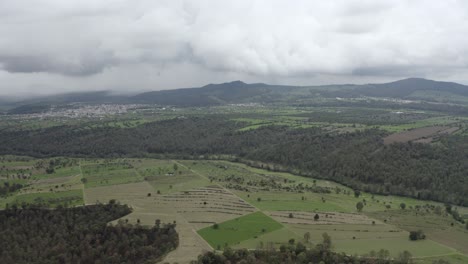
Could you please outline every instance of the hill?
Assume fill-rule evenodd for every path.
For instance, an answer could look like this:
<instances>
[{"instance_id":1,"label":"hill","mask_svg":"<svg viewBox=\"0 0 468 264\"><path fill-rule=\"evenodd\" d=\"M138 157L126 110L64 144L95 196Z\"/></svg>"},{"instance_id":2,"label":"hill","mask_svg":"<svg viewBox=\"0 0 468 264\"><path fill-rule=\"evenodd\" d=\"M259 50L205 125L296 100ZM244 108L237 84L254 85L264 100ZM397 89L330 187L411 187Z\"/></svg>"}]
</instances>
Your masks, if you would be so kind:
<instances>
[{"instance_id":1,"label":"hill","mask_svg":"<svg viewBox=\"0 0 468 264\"><path fill-rule=\"evenodd\" d=\"M300 102L310 102L318 98L356 98L363 97L390 98L416 100L432 102L457 103L468 104L468 86L450 82L443 82L417 78L410 78L393 82L380 84L307 86L270 85L262 83L256 83L248 84L241 81L236 81L218 84L209 84L205 86L196 88L186 88L146 92L135 95L114 95L107 91L70 93L44 97L40 97L16 102L13 107L28 105L63 104L79 102L86 103L120 103L127 104L131 103L169 105L181 107L197 107L244 103L279 103L290 104ZM24 110L20 108L20 113Z\"/></svg>"},{"instance_id":2,"label":"hill","mask_svg":"<svg viewBox=\"0 0 468 264\"><path fill-rule=\"evenodd\" d=\"M443 82L430 80L419 78L410 78L389 83L379 84L372 84L357 88L356 91L360 94L368 96L400 98L427 99L427 95L430 94L439 95L439 97L443 97L445 95L468 97L468 86L463 85L451 82Z\"/></svg>"},{"instance_id":3,"label":"hill","mask_svg":"<svg viewBox=\"0 0 468 264\"><path fill-rule=\"evenodd\" d=\"M267 96L284 89L283 93L292 89L294 86L273 85L269 85L261 83L248 84L241 81L234 81L232 82L217 84L211 84L198 88L190 88L171 90L155 91L143 93L129 98L130 102L184 106L205 106L220 105L234 103L257 102L263 102L262 97Z\"/></svg>"},{"instance_id":4,"label":"hill","mask_svg":"<svg viewBox=\"0 0 468 264\"><path fill-rule=\"evenodd\" d=\"M272 85L261 83L248 84L240 81L218 84L211 84L198 88L189 88L172 90L156 91L139 94L127 99L131 102L183 106L207 106L237 103L274 103L278 102L287 103L293 103L319 97L328 98L344 97L344 98L367 97L377 97L418 100L437 102L447 102L464 103L468 102L468 86L449 82L442 82L418 78L410 78L389 83L377 84L353 85L300 86Z\"/></svg>"}]
</instances>

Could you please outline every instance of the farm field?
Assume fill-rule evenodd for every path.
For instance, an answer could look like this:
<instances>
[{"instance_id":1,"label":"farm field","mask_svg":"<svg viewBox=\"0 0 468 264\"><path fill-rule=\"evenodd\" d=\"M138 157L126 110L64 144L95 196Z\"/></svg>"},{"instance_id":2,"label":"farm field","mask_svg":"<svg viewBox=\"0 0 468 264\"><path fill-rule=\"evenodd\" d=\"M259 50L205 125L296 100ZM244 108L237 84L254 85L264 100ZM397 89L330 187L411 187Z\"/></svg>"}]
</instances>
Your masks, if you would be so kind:
<instances>
[{"instance_id":1,"label":"farm field","mask_svg":"<svg viewBox=\"0 0 468 264\"><path fill-rule=\"evenodd\" d=\"M276 230L268 233L245 240L239 243L232 246L232 248L239 249L247 248L248 249L267 249L271 248L278 249L282 245L286 244L287 240L293 239L296 241L301 241L304 239L297 234L286 227L281 228Z\"/></svg>"},{"instance_id":2,"label":"farm field","mask_svg":"<svg viewBox=\"0 0 468 264\"><path fill-rule=\"evenodd\" d=\"M410 141L424 143L429 143L439 136L445 134L451 134L457 131L459 127L439 126L431 126L429 127L425 127L412 129L408 131L396 133L390 135L384 138L384 143L389 144L397 142L406 142Z\"/></svg>"},{"instance_id":3,"label":"farm field","mask_svg":"<svg viewBox=\"0 0 468 264\"><path fill-rule=\"evenodd\" d=\"M197 232L214 248L219 249L227 247L248 239L262 235L282 228L282 225L261 212L256 212L251 214L237 218L212 226L201 229Z\"/></svg>"},{"instance_id":4,"label":"farm field","mask_svg":"<svg viewBox=\"0 0 468 264\"><path fill-rule=\"evenodd\" d=\"M52 166L49 159L27 159L19 157L9 157L10 161L1 160L5 166L0 180L21 183L23 187L0 199L0 206L16 204L41 202L53 207L60 205L77 206L85 204L106 203L112 199L132 207L133 213L113 222L126 221L130 223L152 226L157 218L163 222L176 222L181 244L175 251L169 253L163 261L171 263L186 263L194 259L204 250L222 249L226 246L251 249L264 248L278 248L292 239L310 246L320 242L324 232L331 236L334 251L362 255L385 248L392 257L407 249L418 263L427 263L431 260L442 258L455 263L462 263L467 257L468 230L443 211L444 204L405 197L374 195L361 191L357 197L352 189L331 181L301 177L286 172L276 172L227 161L201 160L117 159L58 159L51 163L55 166L53 171L45 172ZM422 229L428 238L421 241L409 241L409 232L416 229ZM467 215L468 208L457 207L461 215ZM362 213L356 207L357 202L363 202ZM305 240L306 232L311 239ZM401 210L401 204L405 204L406 208Z\"/></svg>"},{"instance_id":5,"label":"farm field","mask_svg":"<svg viewBox=\"0 0 468 264\"><path fill-rule=\"evenodd\" d=\"M82 175L84 180L85 188L88 188L100 186L122 184L143 181L143 179L133 168L130 163L122 162L117 163L101 164L95 164L85 165L81 166Z\"/></svg>"}]
</instances>

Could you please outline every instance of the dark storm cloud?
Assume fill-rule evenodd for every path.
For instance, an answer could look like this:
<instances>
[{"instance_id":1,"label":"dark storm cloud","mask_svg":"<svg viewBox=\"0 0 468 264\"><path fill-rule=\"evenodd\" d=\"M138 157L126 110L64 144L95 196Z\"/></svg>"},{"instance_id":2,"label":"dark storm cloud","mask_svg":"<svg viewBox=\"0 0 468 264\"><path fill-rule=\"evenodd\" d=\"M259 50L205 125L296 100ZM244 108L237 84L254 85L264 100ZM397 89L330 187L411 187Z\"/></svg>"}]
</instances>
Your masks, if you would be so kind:
<instances>
[{"instance_id":1,"label":"dark storm cloud","mask_svg":"<svg viewBox=\"0 0 468 264\"><path fill-rule=\"evenodd\" d=\"M44 72L75 76L85 76L100 73L107 67L115 66L117 64L117 60L113 56L111 52L105 53L83 54L77 58L68 60L66 59L56 58L52 56L23 55L15 56L0 56L1 69L11 73L37 73Z\"/></svg>"},{"instance_id":2,"label":"dark storm cloud","mask_svg":"<svg viewBox=\"0 0 468 264\"><path fill-rule=\"evenodd\" d=\"M38 0L33 3L26 0L2 0L0 4L0 94L8 93L12 86L24 92L45 87L51 91L67 89L163 89L237 79L282 83L314 84L323 82L326 75L329 80L355 81L357 77L367 81L389 77L409 77L413 75L460 80L468 80L466 71L468 63L468 5L467 1L393 0L343 0L321 1L249 0L227 1L142 0L138 1L122 0Z\"/></svg>"}]
</instances>

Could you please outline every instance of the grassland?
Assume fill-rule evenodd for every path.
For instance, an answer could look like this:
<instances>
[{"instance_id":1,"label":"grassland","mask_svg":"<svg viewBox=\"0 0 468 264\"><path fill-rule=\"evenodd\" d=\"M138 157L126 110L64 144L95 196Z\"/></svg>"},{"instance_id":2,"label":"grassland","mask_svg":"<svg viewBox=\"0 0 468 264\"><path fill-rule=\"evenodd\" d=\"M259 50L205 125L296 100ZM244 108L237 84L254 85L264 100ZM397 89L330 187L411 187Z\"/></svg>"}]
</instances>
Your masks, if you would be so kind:
<instances>
[{"instance_id":1,"label":"grassland","mask_svg":"<svg viewBox=\"0 0 468 264\"><path fill-rule=\"evenodd\" d=\"M143 181L143 179L134 169L130 164L124 163L111 163L107 164L98 164L81 166L85 187L88 188L100 186L122 184Z\"/></svg>"},{"instance_id":2,"label":"grassland","mask_svg":"<svg viewBox=\"0 0 468 264\"><path fill-rule=\"evenodd\" d=\"M274 231L251 238L243 241L237 244L232 246L233 248L240 249L244 248L251 249L260 249L273 248L277 249L287 241L293 239L296 241L302 241L303 238L289 229L289 228L284 227Z\"/></svg>"},{"instance_id":3,"label":"grassland","mask_svg":"<svg viewBox=\"0 0 468 264\"><path fill-rule=\"evenodd\" d=\"M237 218L221 223L215 228L215 225L201 229L197 232L213 247L219 249L236 244L242 241L252 238L257 237L282 228L282 225L261 212L257 212Z\"/></svg>"},{"instance_id":4,"label":"grassland","mask_svg":"<svg viewBox=\"0 0 468 264\"><path fill-rule=\"evenodd\" d=\"M169 161L153 164L150 160L148 163L143 162L142 166L138 167L137 171L158 191L163 194L177 192L199 187L207 186L211 183L207 178L193 172L179 162Z\"/></svg>"}]
</instances>

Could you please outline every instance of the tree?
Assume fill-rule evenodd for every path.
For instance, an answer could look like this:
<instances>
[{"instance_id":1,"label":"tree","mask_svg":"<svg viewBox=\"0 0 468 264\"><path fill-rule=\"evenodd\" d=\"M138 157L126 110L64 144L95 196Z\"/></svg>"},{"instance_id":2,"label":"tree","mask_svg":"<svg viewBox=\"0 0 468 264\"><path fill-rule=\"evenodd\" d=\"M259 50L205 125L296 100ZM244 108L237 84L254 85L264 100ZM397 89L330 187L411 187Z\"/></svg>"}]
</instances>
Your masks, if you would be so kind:
<instances>
[{"instance_id":1,"label":"tree","mask_svg":"<svg viewBox=\"0 0 468 264\"><path fill-rule=\"evenodd\" d=\"M299 254L306 251L307 250L305 246L300 242L298 242L296 246L295 251L296 255L300 255Z\"/></svg>"},{"instance_id":2,"label":"tree","mask_svg":"<svg viewBox=\"0 0 468 264\"><path fill-rule=\"evenodd\" d=\"M398 263L404 264L411 263L411 259L412 257L411 253L405 250L404 252L400 253L397 259Z\"/></svg>"},{"instance_id":3,"label":"tree","mask_svg":"<svg viewBox=\"0 0 468 264\"><path fill-rule=\"evenodd\" d=\"M315 214L314 219L314 221L318 221L320 217L319 216L318 214Z\"/></svg>"},{"instance_id":4,"label":"tree","mask_svg":"<svg viewBox=\"0 0 468 264\"><path fill-rule=\"evenodd\" d=\"M331 249L332 244L331 239L332 238L328 235L329 234L325 232L325 233L322 234L323 241L322 243L324 247L324 249L328 250Z\"/></svg>"},{"instance_id":5,"label":"tree","mask_svg":"<svg viewBox=\"0 0 468 264\"><path fill-rule=\"evenodd\" d=\"M216 223L212 226L213 228L214 229L219 229L219 225Z\"/></svg>"},{"instance_id":6,"label":"tree","mask_svg":"<svg viewBox=\"0 0 468 264\"><path fill-rule=\"evenodd\" d=\"M289 218L294 218L294 215L291 213L289 213Z\"/></svg>"},{"instance_id":7,"label":"tree","mask_svg":"<svg viewBox=\"0 0 468 264\"><path fill-rule=\"evenodd\" d=\"M175 162L173 166L174 171L177 171L178 170L178 166Z\"/></svg>"},{"instance_id":8,"label":"tree","mask_svg":"<svg viewBox=\"0 0 468 264\"><path fill-rule=\"evenodd\" d=\"M403 211L406 207L406 204L405 203L401 203L400 206L400 207Z\"/></svg>"},{"instance_id":9,"label":"tree","mask_svg":"<svg viewBox=\"0 0 468 264\"><path fill-rule=\"evenodd\" d=\"M382 259L380 260L385 260L389 259L390 255L390 252L389 251L385 249L382 249L377 252L377 258Z\"/></svg>"},{"instance_id":10,"label":"tree","mask_svg":"<svg viewBox=\"0 0 468 264\"><path fill-rule=\"evenodd\" d=\"M425 239L426 237L422 230L417 230L419 231L410 231L409 238L409 239L413 241Z\"/></svg>"},{"instance_id":11,"label":"tree","mask_svg":"<svg viewBox=\"0 0 468 264\"><path fill-rule=\"evenodd\" d=\"M304 235L304 241L307 243L309 243L311 237L310 232L306 232Z\"/></svg>"},{"instance_id":12,"label":"tree","mask_svg":"<svg viewBox=\"0 0 468 264\"><path fill-rule=\"evenodd\" d=\"M364 205L360 200L356 205L357 210L360 212L361 212L364 207Z\"/></svg>"},{"instance_id":13,"label":"tree","mask_svg":"<svg viewBox=\"0 0 468 264\"><path fill-rule=\"evenodd\" d=\"M158 259L169 251L177 247L179 239L173 225L167 224L159 228L147 228L131 224L120 218L131 213L131 208L125 205L121 205L112 200L107 204L101 204L71 208L67 208L59 206L54 210L42 209L37 205L28 205L20 210L14 209L8 209L0 211L0 230L5 230L7 226L12 232L3 232L0 247L4 250L0 256L0 263L142 263L149 259ZM116 219L120 219L116 225L107 225L107 223ZM83 242L92 242L92 249L87 245L83 247ZM41 226L41 228L31 228L31 226ZM47 245L58 245L53 248ZM19 236L25 233L29 236ZM131 251L131 254L124 254Z\"/></svg>"},{"instance_id":14,"label":"tree","mask_svg":"<svg viewBox=\"0 0 468 264\"><path fill-rule=\"evenodd\" d=\"M361 192L359 190L355 190L354 193L354 195L357 199L361 194Z\"/></svg>"}]
</instances>

